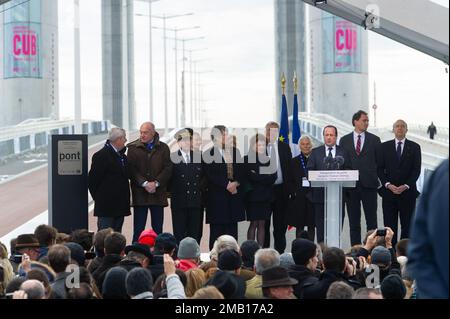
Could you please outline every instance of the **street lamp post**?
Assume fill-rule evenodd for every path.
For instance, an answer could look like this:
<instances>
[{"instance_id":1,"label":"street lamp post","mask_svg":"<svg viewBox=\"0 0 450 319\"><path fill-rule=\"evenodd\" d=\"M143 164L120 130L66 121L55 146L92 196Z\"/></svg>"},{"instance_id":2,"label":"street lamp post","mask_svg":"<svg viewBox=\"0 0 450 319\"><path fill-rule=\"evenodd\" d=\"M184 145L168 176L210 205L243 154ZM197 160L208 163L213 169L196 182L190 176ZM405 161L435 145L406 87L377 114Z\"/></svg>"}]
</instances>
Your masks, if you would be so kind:
<instances>
[{"instance_id":1,"label":"street lamp post","mask_svg":"<svg viewBox=\"0 0 450 319\"><path fill-rule=\"evenodd\" d=\"M163 33L164 61L164 94L165 114L165 133L167 136L168 132L168 98L167 77L167 36L166 34L167 30L166 23L167 19L171 19L184 16L193 15L193 13L185 13L187 14L172 15L168 16L164 13L163 16L151 16L154 18L162 19L163 21Z\"/></svg>"},{"instance_id":2,"label":"street lamp post","mask_svg":"<svg viewBox=\"0 0 450 319\"><path fill-rule=\"evenodd\" d=\"M167 39L173 39L175 42L175 49L174 47L175 55L175 99L176 121L176 126L179 127L179 122L178 91L178 40L179 42L178 36L178 32L183 31L197 29L201 28L198 26L192 26L194 27L176 28L166 28L166 30L173 31L174 33L174 38L167 37L169 38ZM161 29L163 28L156 27L152 27L155 29Z\"/></svg>"},{"instance_id":3,"label":"street lamp post","mask_svg":"<svg viewBox=\"0 0 450 319\"><path fill-rule=\"evenodd\" d=\"M149 32L149 119L154 122L154 116L153 95L153 68L152 41L153 43L152 36L152 3L160 0L144 0L144 2L148 2L148 6ZM143 16L145 15L137 14L135 15L139 16Z\"/></svg>"},{"instance_id":4,"label":"street lamp post","mask_svg":"<svg viewBox=\"0 0 450 319\"><path fill-rule=\"evenodd\" d=\"M182 82L182 103L181 122L181 126L185 127L186 123L186 109L185 82L185 69L186 53L185 44L187 41L191 41L198 40L206 38L202 36L203 37L198 37L185 39L181 39L182 43L183 55L183 61ZM192 126L192 122L191 120L191 124Z\"/></svg>"}]
</instances>

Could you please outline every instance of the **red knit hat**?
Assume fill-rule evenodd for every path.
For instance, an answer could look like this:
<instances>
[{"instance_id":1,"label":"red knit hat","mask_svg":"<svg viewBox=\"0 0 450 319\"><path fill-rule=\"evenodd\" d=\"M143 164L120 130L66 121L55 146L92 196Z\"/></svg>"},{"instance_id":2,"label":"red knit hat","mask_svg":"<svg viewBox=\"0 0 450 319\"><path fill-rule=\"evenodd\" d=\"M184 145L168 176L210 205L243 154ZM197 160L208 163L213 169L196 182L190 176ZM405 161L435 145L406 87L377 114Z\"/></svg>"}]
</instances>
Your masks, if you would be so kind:
<instances>
[{"instance_id":1,"label":"red knit hat","mask_svg":"<svg viewBox=\"0 0 450 319\"><path fill-rule=\"evenodd\" d=\"M151 229L147 230L144 230L141 234L138 240L138 243L147 245L151 247L154 247L155 243L155 240L157 236L156 232Z\"/></svg>"}]
</instances>

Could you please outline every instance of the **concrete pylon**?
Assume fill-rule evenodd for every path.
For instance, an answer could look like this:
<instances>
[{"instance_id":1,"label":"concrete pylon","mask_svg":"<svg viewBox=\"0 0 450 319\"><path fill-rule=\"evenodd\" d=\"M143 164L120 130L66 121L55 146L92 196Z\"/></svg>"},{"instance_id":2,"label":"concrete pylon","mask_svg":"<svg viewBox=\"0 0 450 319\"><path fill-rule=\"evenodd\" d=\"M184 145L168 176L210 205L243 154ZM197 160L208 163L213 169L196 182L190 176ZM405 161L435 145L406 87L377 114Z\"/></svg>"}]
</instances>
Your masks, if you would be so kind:
<instances>
[{"instance_id":1,"label":"concrete pylon","mask_svg":"<svg viewBox=\"0 0 450 319\"><path fill-rule=\"evenodd\" d=\"M102 0L102 45L103 99L103 119L111 121L114 125L128 129L136 129L134 77L134 60L133 19L134 11L133 0Z\"/></svg>"}]
</instances>

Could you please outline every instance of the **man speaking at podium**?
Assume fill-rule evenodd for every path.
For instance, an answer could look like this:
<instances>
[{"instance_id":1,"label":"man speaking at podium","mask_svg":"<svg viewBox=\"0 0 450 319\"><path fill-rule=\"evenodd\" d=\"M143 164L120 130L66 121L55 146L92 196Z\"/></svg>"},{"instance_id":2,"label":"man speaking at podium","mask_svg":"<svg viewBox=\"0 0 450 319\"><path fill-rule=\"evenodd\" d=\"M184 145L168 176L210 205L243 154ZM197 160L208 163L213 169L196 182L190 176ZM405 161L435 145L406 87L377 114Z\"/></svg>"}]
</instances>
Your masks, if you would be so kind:
<instances>
[{"instance_id":1,"label":"man speaking at podium","mask_svg":"<svg viewBox=\"0 0 450 319\"><path fill-rule=\"evenodd\" d=\"M325 145L313 149L307 164L307 171L324 170L346 170L351 169L350 164L350 159L346 150L336 144L338 132L336 126L328 125L323 129L323 134ZM314 205L315 218L317 239L317 243L324 242L324 188L313 188L309 195L311 200Z\"/></svg>"}]
</instances>

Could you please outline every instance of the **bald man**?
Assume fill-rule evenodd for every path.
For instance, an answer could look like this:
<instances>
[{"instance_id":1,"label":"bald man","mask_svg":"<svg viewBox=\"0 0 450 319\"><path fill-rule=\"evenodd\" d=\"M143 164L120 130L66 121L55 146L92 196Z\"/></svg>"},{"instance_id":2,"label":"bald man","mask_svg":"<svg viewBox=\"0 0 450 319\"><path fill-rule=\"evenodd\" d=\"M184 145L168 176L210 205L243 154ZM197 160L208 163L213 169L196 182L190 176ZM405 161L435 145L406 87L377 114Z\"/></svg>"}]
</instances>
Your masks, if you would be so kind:
<instances>
[{"instance_id":1,"label":"bald man","mask_svg":"<svg viewBox=\"0 0 450 319\"><path fill-rule=\"evenodd\" d=\"M416 143L405 138L408 130L406 121L398 120L393 125L394 139L380 144L377 150L377 173L382 185L380 189L380 194L382 197L382 206L383 210L384 226L390 227L394 232L394 237L391 244L395 247L398 235L398 220L400 216L401 230L401 239L405 238L409 238L410 225L415 207L417 198L419 194L417 190L416 184L421 172L421 147Z\"/></svg>"},{"instance_id":2,"label":"bald man","mask_svg":"<svg viewBox=\"0 0 450 319\"><path fill-rule=\"evenodd\" d=\"M159 134L156 132L154 124L150 122L144 122L140 128L140 138L128 144L128 159L130 167L131 177L132 205L134 208L134 227L133 242L137 242L141 233L145 228L149 209L151 213L151 221L152 229L158 234L162 233L164 207L168 207L167 194L167 186L171 177L172 167L172 162L170 158L170 151L168 145L160 141Z\"/></svg>"}]
</instances>

